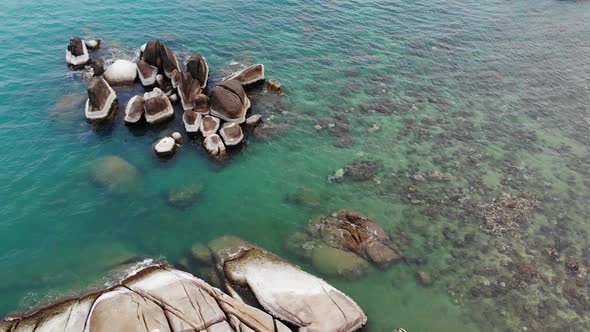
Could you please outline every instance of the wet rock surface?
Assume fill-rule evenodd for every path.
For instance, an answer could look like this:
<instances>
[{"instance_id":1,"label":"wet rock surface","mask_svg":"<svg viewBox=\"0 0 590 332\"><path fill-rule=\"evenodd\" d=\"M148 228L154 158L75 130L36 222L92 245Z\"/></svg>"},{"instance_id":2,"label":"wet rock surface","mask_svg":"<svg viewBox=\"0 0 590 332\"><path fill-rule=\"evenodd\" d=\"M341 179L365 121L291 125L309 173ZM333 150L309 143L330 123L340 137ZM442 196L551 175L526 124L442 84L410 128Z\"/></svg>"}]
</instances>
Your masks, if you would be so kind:
<instances>
[{"instance_id":1,"label":"wet rock surface","mask_svg":"<svg viewBox=\"0 0 590 332\"><path fill-rule=\"evenodd\" d=\"M87 119L91 121L98 121L107 119L111 114L115 112L118 107L117 102L117 97L115 92L107 82L101 77L93 77L90 81L87 91L88 99L86 103L85 114Z\"/></svg>"}]
</instances>

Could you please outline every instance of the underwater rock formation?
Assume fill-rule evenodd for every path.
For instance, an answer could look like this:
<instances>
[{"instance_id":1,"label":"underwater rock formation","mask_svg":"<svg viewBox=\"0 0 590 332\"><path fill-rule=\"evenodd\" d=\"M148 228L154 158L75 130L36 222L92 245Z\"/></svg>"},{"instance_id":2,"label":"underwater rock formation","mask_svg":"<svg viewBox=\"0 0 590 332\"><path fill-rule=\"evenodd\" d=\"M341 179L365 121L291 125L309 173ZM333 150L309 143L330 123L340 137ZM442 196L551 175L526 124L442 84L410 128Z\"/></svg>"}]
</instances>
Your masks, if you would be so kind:
<instances>
[{"instance_id":1,"label":"underwater rock formation","mask_svg":"<svg viewBox=\"0 0 590 332\"><path fill-rule=\"evenodd\" d=\"M354 181L365 181L373 179L375 175L379 173L383 168L383 164L381 161L360 159L354 161L346 166L344 169L344 176Z\"/></svg>"},{"instance_id":2,"label":"underwater rock formation","mask_svg":"<svg viewBox=\"0 0 590 332\"><path fill-rule=\"evenodd\" d=\"M127 60L123 60L119 59L109 66L104 73L104 77L110 84L115 85L126 85L133 84L137 75L137 68L136 64L132 62Z\"/></svg>"},{"instance_id":3,"label":"underwater rock formation","mask_svg":"<svg viewBox=\"0 0 590 332\"><path fill-rule=\"evenodd\" d=\"M178 209L182 210L191 207L197 200L201 194L203 190L203 186L197 183L193 183L180 186L169 191L166 196L166 203L171 206Z\"/></svg>"},{"instance_id":4,"label":"underwater rock formation","mask_svg":"<svg viewBox=\"0 0 590 332\"><path fill-rule=\"evenodd\" d=\"M87 90L88 98L85 109L85 115L88 120L103 120L109 117L109 115L117 109L117 97L115 92L107 82L101 77L96 76L91 79Z\"/></svg>"},{"instance_id":5,"label":"underwater rock formation","mask_svg":"<svg viewBox=\"0 0 590 332\"><path fill-rule=\"evenodd\" d=\"M246 119L245 124L248 126L255 126L259 124L262 120L262 115L258 114L255 114L250 116Z\"/></svg>"},{"instance_id":6,"label":"underwater rock formation","mask_svg":"<svg viewBox=\"0 0 590 332\"><path fill-rule=\"evenodd\" d=\"M233 80L227 80L212 89L210 96L210 110L211 114L224 120L230 122L234 122L240 124L245 121L246 112L250 106L250 102L240 82Z\"/></svg>"},{"instance_id":7,"label":"underwater rock formation","mask_svg":"<svg viewBox=\"0 0 590 332\"><path fill-rule=\"evenodd\" d=\"M119 194L134 192L139 190L140 174L137 168L122 158L114 155L101 157L92 162L91 167L91 175L93 182L109 191L109 192Z\"/></svg>"}]
</instances>

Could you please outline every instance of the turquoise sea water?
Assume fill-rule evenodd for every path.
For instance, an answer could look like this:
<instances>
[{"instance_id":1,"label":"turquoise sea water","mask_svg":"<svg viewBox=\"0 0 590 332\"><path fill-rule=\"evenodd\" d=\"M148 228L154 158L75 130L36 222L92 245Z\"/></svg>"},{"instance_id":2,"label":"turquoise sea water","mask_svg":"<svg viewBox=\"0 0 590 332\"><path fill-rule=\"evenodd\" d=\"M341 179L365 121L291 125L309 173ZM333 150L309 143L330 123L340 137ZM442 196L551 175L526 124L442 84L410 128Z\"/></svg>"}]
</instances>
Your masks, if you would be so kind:
<instances>
[{"instance_id":1,"label":"turquoise sea water","mask_svg":"<svg viewBox=\"0 0 590 332\"><path fill-rule=\"evenodd\" d=\"M390 331L400 326L412 331L590 330L589 310L590 210L590 2L542 0L500 1L379 0L365 1L100 1L3 1L0 11L0 260L0 314L29 308L92 284L105 283L108 269L133 256L153 256L175 263L188 255L192 244L232 233L285 257L316 274L312 267L285 250L285 239L315 215L350 207L375 219L394 235L404 234L405 261L385 271L373 270L357 281L326 279L355 299L369 315L368 331ZM103 59L134 58L141 43L158 38L184 59L197 51L207 56L213 76L218 77L233 63L265 63L268 77L281 81L287 93L281 98L260 97L252 106L282 131L269 139L250 134L244 147L222 163L210 161L196 142L183 145L173 160L162 162L152 158L151 143L179 126L179 116L166 127L130 131L119 116L113 127L96 129L85 122L82 104L60 105L64 94L85 94L86 82L82 74L69 70L64 61L65 48L70 36L101 38ZM110 193L92 182L89 170L95 158L115 154L139 168L142 178L135 192L123 195ZM513 211L518 204L497 204L503 194L536 196L536 206L510 232L495 234L486 231L485 216L496 206ZM373 181L328 183L326 177L359 157L382 161L384 168ZM162 193L185 183L201 183L205 190L191 209L179 210L166 205ZM346 118L353 128L336 134L328 128L315 130L317 123L334 122L336 117ZM285 196L301 190L313 193L314 204L295 204ZM434 285L424 288L415 279L416 270L428 271ZM122 103L139 91L137 87L116 89ZM434 170L444 173L449 180L415 180ZM343 137L353 142L344 147L335 144Z\"/></svg>"}]
</instances>

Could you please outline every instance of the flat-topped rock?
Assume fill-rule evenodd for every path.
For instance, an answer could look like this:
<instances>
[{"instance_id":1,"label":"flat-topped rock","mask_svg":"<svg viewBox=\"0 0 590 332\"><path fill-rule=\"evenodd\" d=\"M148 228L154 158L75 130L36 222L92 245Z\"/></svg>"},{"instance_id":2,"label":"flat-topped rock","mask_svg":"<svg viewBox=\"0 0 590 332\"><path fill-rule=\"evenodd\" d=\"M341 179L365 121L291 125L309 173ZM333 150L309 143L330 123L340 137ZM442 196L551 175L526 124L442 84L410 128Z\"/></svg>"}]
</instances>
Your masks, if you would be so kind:
<instances>
[{"instance_id":1,"label":"flat-topped rock","mask_svg":"<svg viewBox=\"0 0 590 332\"><path fill-rule=\"evenodd\" d=\"M121 59L116 61L109 66L108 66L104 74L105 79L112 85L124 85L133 84L137 75L137 68L136 64L130 61Z\"/></svg>"},{"instance_id":2,"label":"flat-topped rock","mask_svg":"<svg viewBox=\"0 0 590 332\"><path fill-rule=\"evenodd\" d=\"M227 122L223 124L220 130L220 134L226 146L233 146L241 143L244 137L243 132L241 128L237 123Z\"/></svg>"},{"instance_id":3,"label":"flat-topped rock","mask_svg":"<svg viewBox=\"0 0 590 332\"><path fill-rule=\"evenodd\" d=\"M216 133L220 126L220 121L218 118L208 115L207 115L203 117L202 118L200 125L200 130L203 136L206 137L210 136Z\"/></svg>"},{"instance_id":4,"label":"flat-topped rock","mask_svg":"<svg viewBox=\"0 0 590 332\"><path fill-rule=\"evenodd\" d=\"M117 97L115 92L107 82L101 76L96 76L91 79L87 90L88 98L85 108L85 115L88 120L103 120L109 117L117 108Z\"/></svg>"},{"instance_id":5,"label":"flat-topped rock","mask_svg":"<svg viewBox=\"0 0 590 332\"><path fill-rule=\"evenodd\" d=\"M247 111L250 106L250 102L240 82L235 80L227 80L212 89L209 101L210 103L210 113L215 116L229 122L242 123L245 121L245 116Z\"/></svg>"},{"instance_id":6,"label":"flat-topped rock","mask_svg":"<svg viewBox=\"0 0 590 332\"><path fill-rule=\"evenodd\" d=\"M203 144L205 148L208 152L210 156L219 156L224 155L226 150L222 140L220 136L216 134L214 134L204 138Z\"/></svg>"},{"instance_id":7,"label":"flat-topped rock","mask_svg":"<svg viewBox=\"0 0 590 332\"><path fill-rule=\"evenodd\" d=\"M128 102L125 109L125 115L124 122L132 124L139 122L144 113L144 100L143 96L133 96Z\"/></svg>"},{"instance_id":8,"label":"flat-topped rock","mask_svg":"<svg viewBox=\"0 0 590 332\"><path fill-rule=\"evenodd\" d=\"M180 79L178 83L178 92L184 110L194 110L196 98L200 95L201 91L201 85L199 80L193 78L189 72L180 73Z\"/></svg>"},{"instance_id":9,"label":"flat-topped rock","mask_svg":"<svg viewBox=\"0 0 590 332\"><path fill-rule=\"evenodd\" d=\"M143 86L153 86L156 82L156 77L158 73L158 68L150 64L143 60L139 60L136 65L137 65L137 73Z\"/></svg>"},{"instance_id":10,"label":"flat-topped rock","mask_svg":"<svg viewBox=\"0 0 590 332\"><path fill-rule=\"evenodd\" d=\"M171 137L164 137L159 140L155 143L153 148L157 156L163 158L169 158L173 156L174 156L177 147L175 139Z\"/></svg>"},{"instance_id":11,"label":"flat-topped rock","mask_svg":"<svg viewBox=\"0 0 590 332\"><path fill-rule=\"evenodd\" d=\"M202 54L197 54L191 56L187 63L187 72L189 72L194 79L198 80L202 88L206 88L209 74L209 67L206 59Z\"/></svg>"},{"instance_id":12,"label":"flat-topped rock","mask_svg":"<svg viewBox=\"0 0 590 332\"><path fill-rule=\"evenodd\" d=\"M193 111L184 111L183 117L183 121L186 132L190 134L194 134L198 133L200 125L201 125L202 118L201 114Z\"/></svg>"},{"instance_id":13,"label":"flat-topped rock","mask_svg":"<svg viewBox=\"0 0 590 332\"><path fill-rule=\"evenodd\" d=\"M200 113L201 115L205 115L209 114L209 99L206 95L202 94L200 94L195 97L194 104L194 111Z\"/></svg>"},{"instance_id":14,"label":"flat-topped rock","mask_svg":"<svg viewBox=\"0 0 590 332\"><path fill-rule=\"evenodd\" d=\"M90 61L90 57L88 52L87 47L83 40L77 37L71 38L66 50L66 53L65 57L66 63L72 66L77 67L81 67L85 65Z\"/></svg>"},{"instance_id":15,"label":"flat-topped rock","mask_svg":"<svg viewBox=\"0 0 590 332\"><path fill-rule=\"evenodd\" d=\"M154 90L150 92L144 94L145 105L144 103L145 117L147 122L151 124L163 121L171 118L174 114L174 112L170 101L166 95L158 88L154 88Z\"/></svg>"},{"instance_id":16,"label":"flat-topped rock","mask_svg":"<svg viewBox=\"0 0 590 332\"><path fill-rule=\"evenodd\" d=\"M234 80L239 81L242 85L246 85L254 83L265 79L265 70L264 65L260 64L256 64L245 69L235 73L229 76L226 80Z\"/></svg>"}]
</instances>

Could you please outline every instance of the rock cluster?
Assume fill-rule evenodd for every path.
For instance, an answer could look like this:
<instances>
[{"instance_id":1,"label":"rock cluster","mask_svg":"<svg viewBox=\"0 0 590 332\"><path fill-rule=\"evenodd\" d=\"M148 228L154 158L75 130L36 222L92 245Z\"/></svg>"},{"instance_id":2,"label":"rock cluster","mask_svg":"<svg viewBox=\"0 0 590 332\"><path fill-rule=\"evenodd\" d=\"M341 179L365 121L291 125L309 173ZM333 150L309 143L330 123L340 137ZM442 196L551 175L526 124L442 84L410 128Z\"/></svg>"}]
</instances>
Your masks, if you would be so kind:
<instances>
[{"instance_id":1,"label":"rock cluster","mask_svg":"<svg viewBox=\"0 0 590 332\"><path fill-rule=\"evenodd\" d=\"M401 251L379 224L360 214L347 210L342 210L326 216L321 216L311 220L307 224L305 233L299 232L294 233L287 241L286 245L289 250L303 259L310 261L315 268L323 274L348 278L358 278L366 272L370 262L383 270L402 258Z\"/></svg>"}]
</instances>

